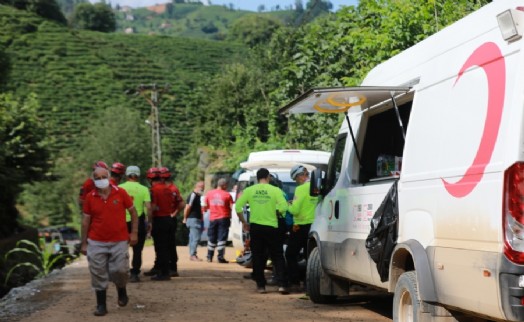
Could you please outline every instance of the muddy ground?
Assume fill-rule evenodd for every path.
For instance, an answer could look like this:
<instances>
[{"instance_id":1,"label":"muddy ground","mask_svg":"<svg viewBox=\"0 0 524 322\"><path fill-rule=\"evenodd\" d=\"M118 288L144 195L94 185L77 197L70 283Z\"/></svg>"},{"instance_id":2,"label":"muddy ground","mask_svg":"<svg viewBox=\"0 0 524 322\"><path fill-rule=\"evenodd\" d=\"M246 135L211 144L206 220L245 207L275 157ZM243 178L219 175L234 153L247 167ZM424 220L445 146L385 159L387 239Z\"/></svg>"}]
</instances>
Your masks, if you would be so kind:
<instances>
[{"instance_id":1,"label":"muddy ground","mask_svg":"<svg viewBox=\"0 0 524 322\"><path fill-rule=\"evenodd\" d=\"M211 321L215 322L228 321L361 321L372 322L391 321L391 296L362 293L343 299L332 305L318 305L302 298L305 294L298 292L283 296L276 291L276 287L267 286L268 294L259 294L255 292L255 282L242 278L249 270L235 263L225 264L189 261L187 247L178 247L180 277L174 277L171 281L155 282L142 275L141 282L128 285L129 303L124 309L117 307L116 290L112 286L108 291L108 314L103 317L96 317L92 314L96 304L94 292L90 287L90 279L85 256L61 270L55 271L46 278L34 281L23 287L12 290L0 303L0 321L46 322L93 321ZM144 267L147 271L152 265L154 258L153 247L149 246L144 249ZM233 259L235 255L232 247L226 250L226 258ZM206 249L199 246L199 257L205 258Z\"/></svg>"}]
</instances>

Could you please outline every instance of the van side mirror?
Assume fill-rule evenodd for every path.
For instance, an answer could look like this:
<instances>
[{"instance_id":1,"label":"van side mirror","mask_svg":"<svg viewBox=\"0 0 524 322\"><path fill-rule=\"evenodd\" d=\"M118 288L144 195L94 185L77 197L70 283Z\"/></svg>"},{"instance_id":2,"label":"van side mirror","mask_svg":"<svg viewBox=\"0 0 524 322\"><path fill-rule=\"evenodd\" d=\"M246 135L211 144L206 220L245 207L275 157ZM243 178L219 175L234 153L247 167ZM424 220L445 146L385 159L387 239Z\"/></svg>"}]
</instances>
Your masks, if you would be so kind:
<instances>
[{"instance_id":1,"label":"van side mirror","mask_svg":"<svg viewBox=\"0 0 524 322\"><path fill-rule=\"evenodd\" d=\"M326 181L326 173L320 169L316 168L312 173L311 171L310 180L310 196L318 196L320 195L324 196L325 194L325 190L324 192Z\"/></svg>"}]
</instances>

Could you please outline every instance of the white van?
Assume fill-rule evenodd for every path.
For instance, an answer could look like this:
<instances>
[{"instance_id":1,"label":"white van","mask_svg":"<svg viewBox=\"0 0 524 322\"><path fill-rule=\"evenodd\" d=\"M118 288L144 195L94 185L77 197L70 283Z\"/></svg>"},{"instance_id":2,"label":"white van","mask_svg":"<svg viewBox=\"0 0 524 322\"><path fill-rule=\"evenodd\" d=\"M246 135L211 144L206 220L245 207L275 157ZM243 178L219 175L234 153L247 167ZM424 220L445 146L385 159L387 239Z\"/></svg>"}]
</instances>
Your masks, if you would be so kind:
<instances>
[{"instance_id":1,"label":"white van","mask_svg":"<svg viewBox=\"0 0 524 322\"><path fill-rule=\"evenodd\" d=\"M315 172L312 181L312 191L321 195L316 219L310 231L307 282L310 298L315 302L329 302L337 296L348 295L350 283L365 285L393 293L393 321L463 321L464 317L502 321L524 321L524 53L523 49L524 1L505 0L493 2L374 68L364 80L361 87L311 89L280 110L287 113L346 112L346 119L340 129L327 173ZM382 279L366 248L372 218L395 182L398 195L394 210L398 211L397 221L392 221L396 240L391 253L382 253L387 269Z\"/></svg>"},{"instance_id":2,"label":"white van","mask_svg":"<svg viewBox=\"0 0 524 322\"><path fill-rule=\"evenodd\" d=\"M240 167L246 171L239 175L237 185L236 198L238 198L244 189L249 186L256 183L256 171L261 168L267 168L269 172L282 182L282 190L286 193L288 200L292 200L296 186L296 182L290 178L290 169L297 164L303 164L310 172L318 168L326 170L331 154L323 151L305 150L271 150L250 153L247 161L240 163ZM244 250L244 239L242 231L242 225L235 211L233 210L229 236L232 240L233 246L235 250L240 251Z\"/></svg>"}]
</instances>

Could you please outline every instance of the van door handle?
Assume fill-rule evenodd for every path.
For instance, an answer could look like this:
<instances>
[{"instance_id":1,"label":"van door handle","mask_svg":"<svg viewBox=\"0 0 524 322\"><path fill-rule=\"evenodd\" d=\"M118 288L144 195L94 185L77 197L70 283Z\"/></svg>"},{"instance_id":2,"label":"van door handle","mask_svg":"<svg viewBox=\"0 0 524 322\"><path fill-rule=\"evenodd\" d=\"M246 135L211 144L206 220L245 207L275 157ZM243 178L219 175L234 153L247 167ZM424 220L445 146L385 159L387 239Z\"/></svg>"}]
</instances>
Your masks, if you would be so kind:
<instances>
[{"instance_id":1,"label":"van door handle","mask_svg":"<svg viewBox=\"0 0 524 322\"><path fill-rule=\"evenodd\" d=\"M339 202L338 199L335 203L334 208L334 217L337 219L339 219Z\"/></svg>"}]
</instances>

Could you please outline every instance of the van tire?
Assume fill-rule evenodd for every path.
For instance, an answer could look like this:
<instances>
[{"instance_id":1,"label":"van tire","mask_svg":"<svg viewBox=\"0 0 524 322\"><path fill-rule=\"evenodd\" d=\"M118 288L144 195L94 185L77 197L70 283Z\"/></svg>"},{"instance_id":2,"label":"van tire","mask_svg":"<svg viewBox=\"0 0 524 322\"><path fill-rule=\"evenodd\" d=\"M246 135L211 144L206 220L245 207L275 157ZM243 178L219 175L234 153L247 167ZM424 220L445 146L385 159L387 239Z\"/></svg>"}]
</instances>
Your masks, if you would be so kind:
<instances>
[{"instance_id":1,"label":"van tire","mask_svg":"<svg viewBox=\"0 0 524 322\"><path fill-rule=\"evenodd\" d=\"M307 292L311 301L315 303L322 304L332 303L336 300L336 296L328 295L322 295L320 292L320 288L321 278L323 273L320 258L319 252L316 246L310 253L307 261L306 278L307 281L306 286Z\"/></svg>"},{"instance_id":2,"label":"van tire","mask_svg":"<svg viewBox=\"0 0 524 322\"><path fill-rule=\"evenodd\" d=\"M393 304L393 321L398 322L418 322L427 321L430 317L428 313L423 313L421 304L419 299L418 288L415 271L410 271L402 274L397 282L394 293Z\"/></svg>"}]
</instances>

